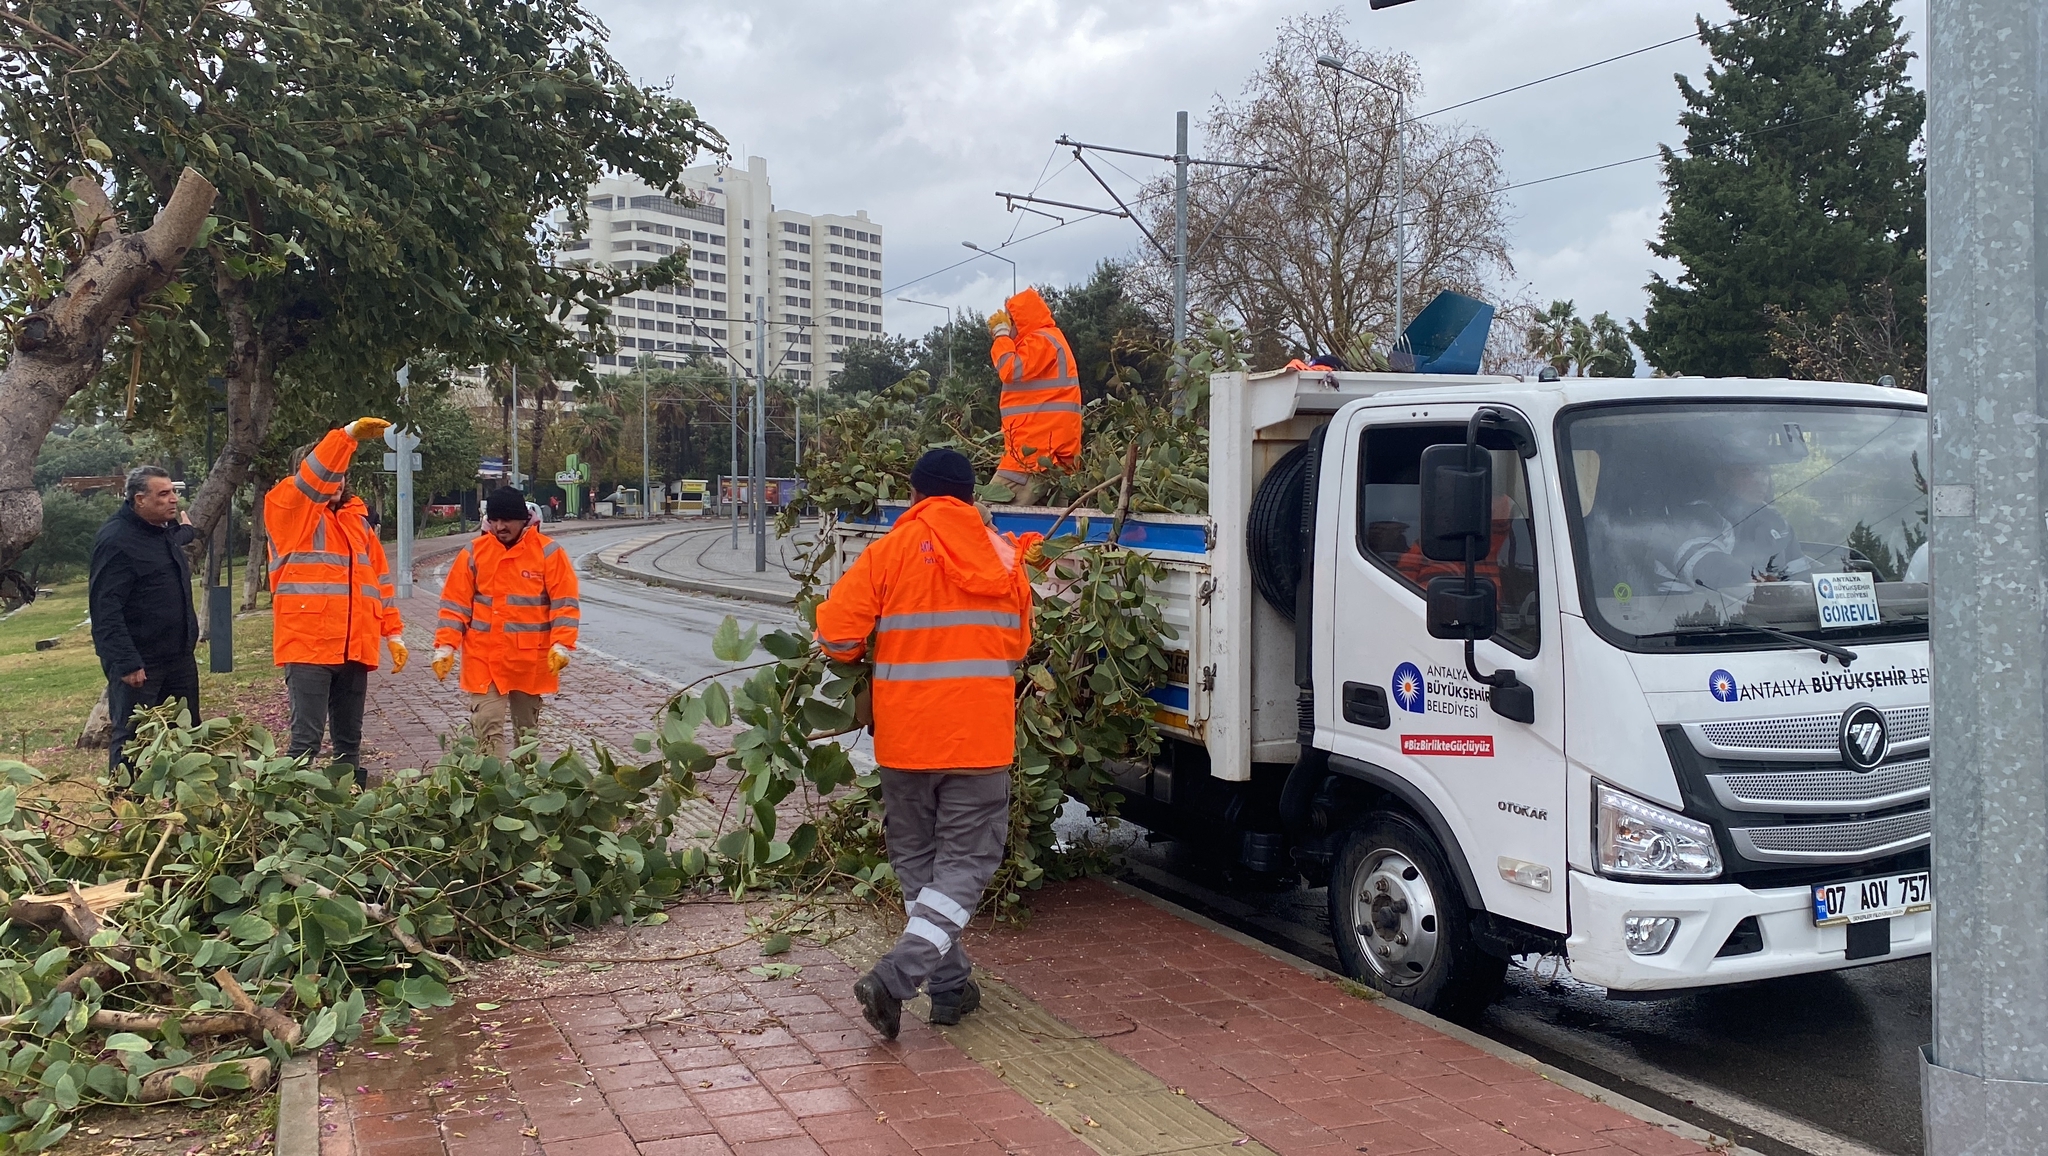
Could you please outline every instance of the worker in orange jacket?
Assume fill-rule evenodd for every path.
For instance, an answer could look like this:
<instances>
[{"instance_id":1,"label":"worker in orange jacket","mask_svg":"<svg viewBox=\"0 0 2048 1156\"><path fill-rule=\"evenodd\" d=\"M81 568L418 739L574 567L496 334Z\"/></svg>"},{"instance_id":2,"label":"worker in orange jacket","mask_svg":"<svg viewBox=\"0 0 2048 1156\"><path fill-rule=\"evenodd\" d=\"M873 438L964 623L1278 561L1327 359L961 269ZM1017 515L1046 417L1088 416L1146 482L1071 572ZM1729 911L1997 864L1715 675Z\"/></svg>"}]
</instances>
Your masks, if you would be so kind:
<instances>
[{"instance_id":1,"label":"worker in orange jacket","mask_svg":"<svg viewBox=\"0 0 2048 1156\"><path fill-rule=\"evenodd\" d=\"M350 765L359 788L368 780L359 758L368 673L378 668L380 639L390 648L394 673L403 669L408 657L386 556L375 529L366 521L367 507L348 489L348 469L360 443L381 437L391 423L372 416L327 433L320 442L293 451L290 473L265 495L264 521L269 540L275 664L284 667L291 712L289 756L318 755L324 738L330 737L334 763Z\"/></svg>"},{"instance_id":2,"label":"worker in orange jacket","mask_svg":"<svg viewBox=\"0 0 2048 1156\"><path fill-rule=\"evenodd\" d=\"M1070 347L1036 288L1027 288L1007 301L1004 309L988 318L993 340L990 355L1001 384L1000 409L1004 454L994 478L1012 489L1016 505L1033 505L1047 492L1047 470L1071 471L1078 462L1082 429L1082 398L1076 364Z\"/></svg>"},{"instance_id":3,"label":"worker in orange jacket","mask_svg":"<svg viewBox=\"0 0 2048 1156\"><path fill-rule=\"evenodd\" d=\"M557 692L559 673L567 666L577 642L580 620L579 583L567 553L534 525L522 492L503 486L486 499L484 532L460 551L448 571L441 594L432 665L437 679L444 681L462 651L460 687L472 697L472 730L483 753L498 756L504 752L504 728L509 716L515 742L538 727L542 696Z\"/></svg>"},{"instance_id":4,"label":"worker in orange jacket","mask_svg":"<svg viewBox=\"0 0 2048 1156\"><path fill-rule=\"evenodd\" d=\"M942 448L924 454L911 474L912 504L886 535L867 547L816 610L817 636L826 655L844 663L871 656L874 748L881 775L886 843L910 916L901 938L853 987L869 1023L889 1039L897 1034L902 1003L923 987L931 996L930 1022L949 1025L979 1005L979 991L959 939L1001 861L1009 825L1008 786L1015 745L1015 670L1030 646L1032 590L1025 562L1035 557L1040 535L1014 537L991 530L972 503L976 478L966 457Z\"/></svg>"}]
</instances>

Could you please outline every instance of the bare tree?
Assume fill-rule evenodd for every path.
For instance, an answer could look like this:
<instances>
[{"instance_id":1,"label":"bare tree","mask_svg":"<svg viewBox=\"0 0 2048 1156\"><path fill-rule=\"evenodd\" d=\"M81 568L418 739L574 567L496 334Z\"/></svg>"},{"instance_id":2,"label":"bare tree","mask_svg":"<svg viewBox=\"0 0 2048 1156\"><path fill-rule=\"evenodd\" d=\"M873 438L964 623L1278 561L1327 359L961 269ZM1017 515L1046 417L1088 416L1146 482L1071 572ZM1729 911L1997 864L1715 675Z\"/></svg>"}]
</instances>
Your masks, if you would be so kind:
<instances>
[{"instance_id":1,"label":"bare tree","mask_svg":"<svg viewBox=\"0 0 2048 1156\"><path fill-rule=\"evenodd\" d=\"M1405 55L1372 53L1346 39L1342 14L1293 18L1281 25L1276 43L1236 100L1219 99L1204 121L1203 156L1273 167L1266 174L1207 169L1190 189L1190 298L1193 308L1243 320L1250 334L1257 363L1300 352L1336 352L1356 357L1370 345L1383 349L1393 335L1397 161L1400 101L1379 86L1315 65L1326 54L1406 95L1410 118L1421 86L1416 64ZM1481 294L1511 272L1499 146L1468 126L1412 120L1406 125L1407 309L1410 318L1441 289ZM1145 193L1146 226L1163 244L1173 234L1171 185L1155 181ZM1166 272L1152 249L1147 272L1155 293Z\"/></svg>"},{"instance_id":2,"label":"bare tree","mask_svg":"<svg viewBox=\"0 0 2048 1156\"><path fill-rule=\"evenodd\" d=\"M1913 302L1913 308L1901 310L1892 282L1884 279L1868 287L1851 307L1823 322L1802 311L1789 313L1775 306L1766 306L1772 353L1785 361L1790 377L1818 380L1874 382L1882 375L1890 375L1901 388L1925 391L1925 336L1918 319L1924 316L1924 302Z\"/></svg>"},{"instance_id":3,"label":"bare tree","mask_svg":"<svg viewBox=\"0 0 2048 1156\"><path fill-rule=\"evenodd\" d=\"M0 375L0 567L9 566L42 531L42 504L31 475L39 449L63 406L100 369L110 337L134 318L146 299L172 281L204 224L216 195L215 186L187 167L151 227L126 233L104 190L95 179L81 175L69 183L76 233L65 259L61 283L46 300L36 302L15 330L12 350Z\"/></svg>"}]
</instances>

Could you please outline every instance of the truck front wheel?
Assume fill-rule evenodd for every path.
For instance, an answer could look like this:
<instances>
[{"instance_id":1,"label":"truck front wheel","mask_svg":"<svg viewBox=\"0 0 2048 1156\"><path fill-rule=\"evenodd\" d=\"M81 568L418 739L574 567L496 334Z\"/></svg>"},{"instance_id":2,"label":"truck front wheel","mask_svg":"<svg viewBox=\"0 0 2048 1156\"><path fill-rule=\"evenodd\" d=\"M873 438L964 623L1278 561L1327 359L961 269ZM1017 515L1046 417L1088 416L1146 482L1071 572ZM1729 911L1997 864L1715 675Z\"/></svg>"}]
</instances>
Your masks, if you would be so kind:
<instances>
[{"instance_id":1,"label":"truck front wheel","mask_svg":"<svg viewBox=\"0 0 2048 1156\"><path fill-rule=\"evenodd\" d=\"M1470 913L1433 835L1405 814L1382 812L1372 815L1348 837L1336 859L1328 891L1331 930L1338 956L1349 975L1398 1000L1451 1019L1474 1017L1499 995L1507 961L1480 950L1470 932Z\"/></svg>"}]
</instances>

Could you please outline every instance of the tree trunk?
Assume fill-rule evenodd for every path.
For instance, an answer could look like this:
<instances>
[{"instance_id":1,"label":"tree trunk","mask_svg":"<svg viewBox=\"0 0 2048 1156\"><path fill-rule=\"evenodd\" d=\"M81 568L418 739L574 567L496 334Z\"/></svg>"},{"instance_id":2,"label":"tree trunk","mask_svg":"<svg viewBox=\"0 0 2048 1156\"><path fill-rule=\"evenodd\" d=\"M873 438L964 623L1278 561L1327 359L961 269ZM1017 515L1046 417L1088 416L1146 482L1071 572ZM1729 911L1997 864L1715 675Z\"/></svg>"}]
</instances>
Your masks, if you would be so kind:
<instances>
[{"instance_id":1,"label":"tree trunk","mask_svg":"<svg viewBox=\"0 0 2048 1156\"><path fill-rule=\"evenodd\" d=\"M244 583L244 591L239 611L245 613L257 609L258 594L267 587L268 536L263 514L263 502L270 488L278 480L265 474L253 474L254 487L250 516L249 548Z\"/></svg>"},{"instance_id":2,"label":"tree trunk","mask_svg":"<svg viewBox=\"0 0 2048 1156\"><path fill-rule=\"evenodd\" d=\"M68 188L78 198L73 208L86 254L69 268L57 298L31 312L16 330L13 348L0 378L0 470L0 571L9 567L42 531L42 504L33 484L33 463L63 405L86 384L100 367L110 336L135 315L143 300L173 279L213 205L216 187L188 167L151 227L136 234L121 231L117 215L100 186L88 177L75 177Z\"/></svg>"},{"instance_id":3,"label":"tree trunk","mask_svg":"<svg viewBox=\"0 0 2048 1156\"><path fill-rule=\"evenodd\" d=\"M233 494L245 480L268 431L276 406L275 374L283 335L258 324L249 282L235 278L223 267L216 270L215 289L226 313L230 337L225 366L227 393L227 428L224 442L196 496L191 500L190 519L198 531L193 548L208 540L231 511Z\"/></svg>"}]
</instances>

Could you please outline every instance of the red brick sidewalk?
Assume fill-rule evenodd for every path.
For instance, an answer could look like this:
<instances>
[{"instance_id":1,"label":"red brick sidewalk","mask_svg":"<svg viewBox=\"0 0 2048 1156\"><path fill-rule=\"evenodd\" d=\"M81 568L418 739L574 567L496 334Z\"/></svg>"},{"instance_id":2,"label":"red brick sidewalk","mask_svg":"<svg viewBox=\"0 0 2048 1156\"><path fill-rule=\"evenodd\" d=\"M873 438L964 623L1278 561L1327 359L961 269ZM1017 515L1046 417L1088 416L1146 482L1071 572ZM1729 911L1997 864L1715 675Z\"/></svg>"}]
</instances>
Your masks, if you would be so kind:
<instances>
[{"instance_id":1,"label":"red brick sidewalk","mask_svg":"<svg viewBox=\"0 0 2048 1156\"><path fill-rule=\"evenodd\" d=\"M958 1156L1091 1156L1088 1150L1033 1104L910 1016L898 1041L884 1044L866 1028L848 991L856 972L824 949L801 945L777 960L804 966L795 980L766 980L745 970L761 961L757 945L748 943L687 961L622 965L594 973L577 966L546 974L528 963L503 964L461 989L461 1003L404 1046L358 1045L322 1076L322 1156L388 1156L538 1153L559 1156L891 1156L938 1152ZM670 925L636 931L625 944L617 931L592 936L585 951L635 956L681 954L739 940L745 925L743 909L718 902L675 908Z\"/></svg>"},{"instance_id":2,"label":"red brick sidewalk","mask_svg":"<svg viewBox=\"0 0 2048 1156\"><path fill-rule=\"evenodd\" d=\"M1388 1156L1409 1152L1648 1154L1702 1152L1699 1145L1550 1082L1539 1072L1504 1061L1267 956L1098 883L1082 882L1033 897L1033 918L1025 930L970 933L973 958L1079 1031L1088 1033L1283 1156Z\"/></svg>"}]
</instances>

